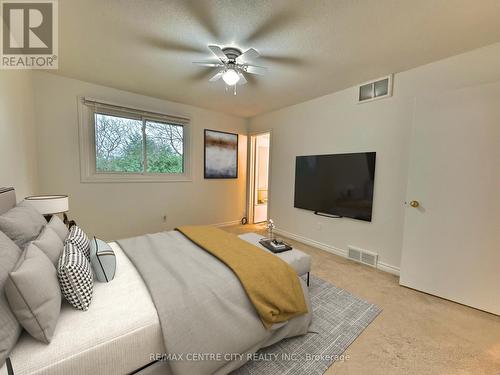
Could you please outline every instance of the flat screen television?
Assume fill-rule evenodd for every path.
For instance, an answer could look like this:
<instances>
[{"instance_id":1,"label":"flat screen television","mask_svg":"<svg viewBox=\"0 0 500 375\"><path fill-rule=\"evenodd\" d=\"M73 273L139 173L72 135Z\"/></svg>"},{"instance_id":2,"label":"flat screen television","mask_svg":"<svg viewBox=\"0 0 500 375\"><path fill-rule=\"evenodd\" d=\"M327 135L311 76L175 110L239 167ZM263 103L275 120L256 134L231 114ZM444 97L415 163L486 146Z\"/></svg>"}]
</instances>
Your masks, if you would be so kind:
<instances>
[{"instance_id":1,"label":"flat screen television","mask_svg":"<svg viewBox=\"0 0 500 375\"><path fill-rule=\"evenodd\" d=\"M376 156L376 152L367 152L363 153L356 153L304 156L296 156L295 184L294 207L313 211L318 214L325 214L368 221L372 220L372 210Z\"/></svg>"}]
</instances>

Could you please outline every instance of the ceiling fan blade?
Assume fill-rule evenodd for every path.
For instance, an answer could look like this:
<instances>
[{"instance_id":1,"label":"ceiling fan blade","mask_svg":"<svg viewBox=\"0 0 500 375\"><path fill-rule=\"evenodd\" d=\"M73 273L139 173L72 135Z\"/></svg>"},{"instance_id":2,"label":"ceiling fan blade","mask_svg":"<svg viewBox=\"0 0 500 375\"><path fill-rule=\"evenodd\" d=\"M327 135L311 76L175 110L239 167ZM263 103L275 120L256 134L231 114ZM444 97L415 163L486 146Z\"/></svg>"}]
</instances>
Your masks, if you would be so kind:
<instances>
[{"instance_id":1,"label":"ceiling fan blade","mask_svg":"<svg viewBox=\"0 0 500 375\"><path fill-rule=\"evenodd\" d=\"M247 80L242 72L238 72L240 79L238 82L238 85L243 85L247 83Z\"/></svg>"},{"instance_id":2,"label":"ceiling fan blade","mask_svg":"<svg viewBox=\"0 0 500 375\"><path fill-rule=\"evenodd\" d=\"M209 78L213 76L215 72L213 68L205 67L200 67L200 69L195 70L195 72L187 77L188 78L190 82L199 82L201 81L206 82Z\"/></svg>"},{"instance_id":3,"label":"ceiling fan blade","mask_svg":"<svg viewBox=\"0 0 500 375\"><path fill-rule=\"evenodd\" d=\"M241 55L236 58L236 61L240 63L251 61L259 57L260 55L255 49L251 48L250 48Z\"/></svg>"},{"instance_id":4,"label":"ceiling fan blade","mask_svg":"<svg viewBox=\"0 0 500 375\"><path fill-rule=\"evenodd\" d=\"M264 75L267 71L267 69L268 68L259 66L251 65L245 65L245 72L252 74Z\"/></svg>"},{"instance_id":5,"label":"ceiling fan blade","mask_svg":"<svg viewBox=\"0 0 500 375\"><path fill-rule=\"evenodd\" d=\"M227 59L227 57L219 46L213 45L209 45L208 48L222 61L226 61Z\"/></svg>"},{"instance_id":6,"label":"ceiling fan blade","mask_svg":"<svg viewBox=\"0 0 500 375\"><path fill-rule=\"evenodd\" d=\"M189 44L172 40L167 39L163 36L147 35L137 35L137 42L144 44L144 43L153 48L166 51L196 54L199 54L205 52L205 50L193 44Z\"/></svg>"},{"instance_id":7,"label":"ceiling fan blade","mask_svg":"<svg viewBox=\"0 0 500 375\"><path fill-rule=\"evenodd\" d=\"M224 72L225 71L221 70L219 71L209 79L210 82L214 82L220 79L222 76Z\"/></svg>"},{"instance_id":8,"label":"ceiling fan blade","mask_svg":"<svg viewBox=\"0 0 500 375\"><path fill-rule=\"evenodd\" d=\"M223 64L219 62L220 63L205 61L199 61L197 62L193 62L193 64L204 66L211 67L218 67L223 66Z\"/></svg>"}]
</instances>

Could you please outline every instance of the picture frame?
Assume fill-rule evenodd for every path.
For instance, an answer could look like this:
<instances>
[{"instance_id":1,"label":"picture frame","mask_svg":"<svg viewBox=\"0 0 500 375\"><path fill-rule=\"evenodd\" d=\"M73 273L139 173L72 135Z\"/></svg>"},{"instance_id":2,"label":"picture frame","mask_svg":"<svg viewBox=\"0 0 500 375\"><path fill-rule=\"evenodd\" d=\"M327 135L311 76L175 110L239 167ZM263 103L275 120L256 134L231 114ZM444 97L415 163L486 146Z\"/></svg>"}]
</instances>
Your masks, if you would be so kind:
<instances>
[{"instance_id":1,"label":"picture frame","mask_svg":"<svg viewBox=\"0 0 500 375\"><path fill-rule=\"evenodd\" d=\"M238 179L238 147L239 135L235 133L225 132L216 130L206 129L204 131L204 179Z\"/></svg>"}]
</instances>

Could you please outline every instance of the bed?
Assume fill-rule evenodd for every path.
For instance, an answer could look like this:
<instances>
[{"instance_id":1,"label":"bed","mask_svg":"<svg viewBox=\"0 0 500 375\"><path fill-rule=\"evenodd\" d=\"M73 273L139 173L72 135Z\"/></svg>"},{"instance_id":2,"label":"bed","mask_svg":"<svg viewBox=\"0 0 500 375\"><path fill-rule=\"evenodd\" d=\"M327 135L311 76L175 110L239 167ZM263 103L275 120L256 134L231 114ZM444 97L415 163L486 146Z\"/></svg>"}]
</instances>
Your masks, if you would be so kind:
<instances>
[{"instance_id":1,"label":"bed","mask_svg":"<svg viewBox=\"0 0 500 375\"><path fill-rule=\"evenodd\" d=\"M92 308L84 312L75 309L67 303L63 303L60 316L52 342L48 345L35 340L24 331L10 356L17 374L50 374L54 375L75 374L128 374L150 363L150 353L165 352L160 325L155 308L144 283L134 267L116 243L111 243L112 248L116 252L117 270L114 281L108 284L95 282ZM7 375L5 365L0 372L1 375Z\"/></svg>"},{"instance_id":2,"label":"bed","mask_svg":"<svg viewBox=\"0 0 500 375\"><path fill-rule=\"evenodd\" d=\"M235 274L224 264L185 238L178 232L166 232L128 240L109 243L115 253L117 265L115 279L109 283L95 283L92 303L88 311L84 312L73 309L69 304L63 303L53 339L49 345L36 341L24 331L9 356L16 375L39 374L97 374L226 374L244 364L248 359L247 355L287 337L305 334L311 321L311 313L305 314L268 329L264 327ZM161 361L171 353L190 352L196 355L211 353L230 353L230 357L177 362ZM146 257L155 258L155 253L145 245L155 239L167 244L178 254L183 254L177 259L160 259L138 260ZM14 206L16 201L14 190L0 191L0 214ZM306 284L299 280L309 310L311 312ZM7 375L7 368L4 364L0 370L0 375ZM168 295L159 301L158 293ZM159 284L158 288L151 283Z\"/></svg>"}]
</instances>

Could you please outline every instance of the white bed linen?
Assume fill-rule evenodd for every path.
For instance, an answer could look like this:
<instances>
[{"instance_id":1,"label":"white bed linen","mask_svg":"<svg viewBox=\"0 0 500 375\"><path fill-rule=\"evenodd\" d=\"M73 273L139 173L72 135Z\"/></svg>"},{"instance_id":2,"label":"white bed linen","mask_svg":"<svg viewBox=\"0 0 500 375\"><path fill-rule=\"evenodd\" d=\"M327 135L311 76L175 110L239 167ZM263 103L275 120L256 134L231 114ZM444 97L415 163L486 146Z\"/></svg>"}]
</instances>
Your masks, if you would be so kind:
<instances>
[{"instance_id":1,"label":"white bed linen","mask_svg":"<svg viewBox=\"0 0 500 375\"><path fill-rule=\"evenodd\" d=\"M60 375L101 374L126 374L149 363L151 353L164 353L165 351L158 315L149 293L140 275L117 244L111 243L116 256L116 278L109 283L94 282L94 296L88 312L78 311L65 302L62 305L61 314L51 343L47 345L37 341L24 332L10 355L13 365L15 375L42 374ZM0 370L0 375L7 375L5 364Z\"/></svg>"}]
</instances>

